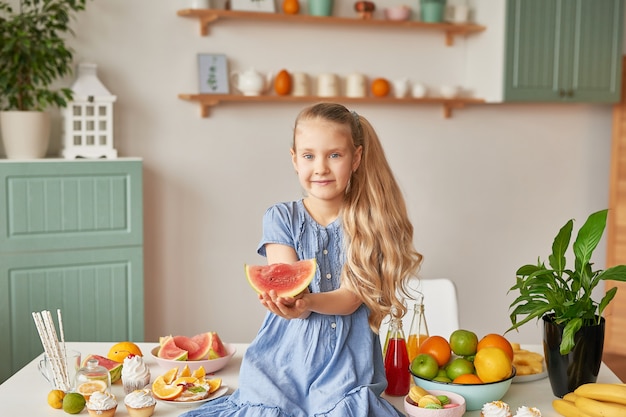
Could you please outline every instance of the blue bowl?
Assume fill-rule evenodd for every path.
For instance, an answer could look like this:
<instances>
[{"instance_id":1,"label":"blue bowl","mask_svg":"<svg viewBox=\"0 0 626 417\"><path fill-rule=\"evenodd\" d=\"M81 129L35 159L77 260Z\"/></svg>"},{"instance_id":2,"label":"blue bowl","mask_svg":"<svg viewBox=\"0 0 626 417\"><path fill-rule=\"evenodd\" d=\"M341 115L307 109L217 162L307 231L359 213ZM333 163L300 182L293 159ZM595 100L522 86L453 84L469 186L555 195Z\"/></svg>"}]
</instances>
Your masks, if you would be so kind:
<instances>
[{"instance_id":1,"label":"blue bowl","mask_svg":"<svg viewBox=\"0 0 626 417\"><path fill-rule=\"evenodd\" d=\"M508 378L501 381L481 384L460 384L440 382L424 379L412 374L415 384L427 390L438 390L449 391L463 396L466 402L466 411L480 410L485 403L496 401L502 399L508 390L516 373L513 367L513 372Z\"/></svg>"}]
</instances>

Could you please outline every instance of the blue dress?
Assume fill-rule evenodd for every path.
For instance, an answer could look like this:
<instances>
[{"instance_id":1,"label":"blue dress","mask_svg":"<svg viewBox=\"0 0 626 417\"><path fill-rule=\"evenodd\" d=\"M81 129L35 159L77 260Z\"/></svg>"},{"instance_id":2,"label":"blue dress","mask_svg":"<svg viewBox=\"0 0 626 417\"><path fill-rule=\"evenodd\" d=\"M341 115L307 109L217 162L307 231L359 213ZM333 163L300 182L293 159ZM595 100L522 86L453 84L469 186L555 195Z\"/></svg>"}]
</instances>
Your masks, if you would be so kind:
<instances>
[{"instance_id":1,"label":"blue dress","mask_svg":"<svg viewBox=\"0 0 626 417\"><path fill-rule=\"evenodd\" d=\"M244 355L239 380L239 387L232 395L218 398L182 415L186 417L214 416L225 417L305 417L322 416L335 417L402 416L392 405L380 396L387 386L379 337L370 328L368 322L368 309L362 304L352 315L326 315L311 313L308 318L288 320L268 312L258 333ZM325 228L314 221L305 208L302 199L294 202L275 204L264 214L263 235L258 252L265 257L265 244L276 243L294 247L300 260L316 258L318 263L316 275L310 286L310 292L322 292L338 289L340 282L340 275L344 259L342 255L342 230L340 218Z\"/></svg>"}]
</instances>

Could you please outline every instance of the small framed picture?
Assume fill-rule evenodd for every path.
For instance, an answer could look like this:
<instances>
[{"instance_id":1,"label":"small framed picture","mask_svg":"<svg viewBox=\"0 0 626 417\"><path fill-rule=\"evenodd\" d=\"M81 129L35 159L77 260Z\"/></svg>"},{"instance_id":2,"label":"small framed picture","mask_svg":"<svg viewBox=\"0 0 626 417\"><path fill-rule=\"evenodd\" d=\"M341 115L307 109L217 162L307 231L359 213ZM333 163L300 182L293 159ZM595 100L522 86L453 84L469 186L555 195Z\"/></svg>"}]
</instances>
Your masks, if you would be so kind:
<instances>
[{"instance_id":1,"label":"small framed picture","mask_svg":"<svg viewBox=\"0 0 626 417\"><path fill-rule=\"evenodd\" d=\"M230 0L231 6L231 10L248 11L267 12L276 13L275 0Z\"/></svg>"},{"instance_id":2,"label":"small framed picture","mask_svg":"<svg viewBox=\"0 0 626 417\"><path fill-rule=\"evenodd\" d=\"M227 58L225 54L198 54L199 93L204 94L229 94L229 78Z\"/></svg>"}]
</instances>

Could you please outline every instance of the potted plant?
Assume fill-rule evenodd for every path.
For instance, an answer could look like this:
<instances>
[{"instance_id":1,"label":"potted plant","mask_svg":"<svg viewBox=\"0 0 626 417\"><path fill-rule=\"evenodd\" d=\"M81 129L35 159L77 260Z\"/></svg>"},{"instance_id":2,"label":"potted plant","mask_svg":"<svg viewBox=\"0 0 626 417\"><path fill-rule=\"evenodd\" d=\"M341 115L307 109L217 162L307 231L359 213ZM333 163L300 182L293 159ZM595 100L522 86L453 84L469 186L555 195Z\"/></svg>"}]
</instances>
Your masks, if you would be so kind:
<instances>
[{"instance_id":1,"label":"potted plant","mask_svg":"<svg viewBox=\"0 0 626 417\"><path fill-rule=\"evenodd\" d=\"M569 248L573 225L573 220L569 220L559 231L552 244L552 254L548 257L549 267L540 258L536 264L524 265L517 270L516 284L508 291L519 291L519 295L510 305L513 310L510 314L512 325L507 332L515 329L533 319L542 319L544 323L544 351L550 380L554 394L561 397L584 383L595 382L601 362L604 336L604 319L601 314L616 294L617 288L613 287L607 291L598 303L592 297L592 292L599 283L606 280L626 281L626 265L619 265L603 270L594 270L591 258L603 234L606 224L608 210L601 210L590 215L579 231L573 244L574 264L573 269L566 267L566 252ZM519 316L526 316L521 320L517 321Z\"/></svg>"},{"instance_id":2,"label":"potted plant","mask_svg":"<svg viewBox=\"0 0 626 417\"><path fill-rule=\"evenodd\" d=\"M45 156L48 144L50 131L50 115L43 111L50 106L65 107L72 98L72 91L68 88L53 88L52 84L58 79L72 73L73 56L72 51L66 44L65 36L73 33L70 27L70 21L74 13L85 9L86 0L19 0L19 9L15 10L7 1L0 0L0 84L0 122L5 149L8 158L37 158ZM36 142L33 146L29 147L29 141Z\"/></svg>"}]
</instances>

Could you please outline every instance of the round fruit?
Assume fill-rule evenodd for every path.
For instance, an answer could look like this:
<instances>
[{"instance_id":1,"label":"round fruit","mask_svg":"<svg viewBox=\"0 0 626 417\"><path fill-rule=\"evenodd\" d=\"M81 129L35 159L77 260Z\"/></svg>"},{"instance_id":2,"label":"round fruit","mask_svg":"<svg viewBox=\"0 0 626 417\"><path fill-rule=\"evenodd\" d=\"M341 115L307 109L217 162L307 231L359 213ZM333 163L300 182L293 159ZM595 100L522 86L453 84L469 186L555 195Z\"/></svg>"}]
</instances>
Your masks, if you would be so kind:
<instances>
[{"instance_id":1,"label":"round fruit","mask_svg":"<svg viewBox=\"0 0 626 417\"><path fill-rule=\"evenodd\" d=\"M112 346L107 355L107 358L117 362L123 363L124 359L130 355L143 356L143 355L140 349L135 343L128 341L120 342Z\"/></svg>"},{"instance_id":2,"label":"round fruit","mask_svg":"<svg viewBox=\"0 0 626 417\"><path fill-rule=\"evenodd\" d=\"M291 93L292 87L292 82L291 75L287 71L283 69L276 76L274 82L274 89L278 95L287 95Z\"/></svg>"},{"instance_id":3,"label":"round fruit","mask_svg":"<svg viewBox=\"0 0 626 417\"><path fill-rule=\"evenodd\" d=\"M102 392L106 391L107 387L107 383L102 380L90 380L79 385L75 390L88 400L93 393L98 391Z\"/></svg>"},{"instance_id":4,"label":"round fruit","mask_svg":"<svg viewBox=\"0 0 626 417\"><path fill-rule=\"evenodd\" d=\"M388 95L391 89L391 85L390 85L389 81L384 78L377 78L372 81L371 88L372 94L377 97L384 97Z\"/></svg>"},{"instance_id":5,"label":"round fruit","mask_svg":"<svg viewBox=\"0 0 626 417\"><path fill-rule=\"evenodd\" d=\"M416 356L411 363L410 368L412 373L417 376L426 379L431 380L437 376L439 369L437 361L431 354L423 353Z\"/></svg>"},{"instance_id":6,"label":"round fruit","mask_svg":"<svg viewBox=\"0 0 626 417\"><path fill-rule=\"evenodd\" d=\"M473 332L466 330L459 329L454 331L451 335L449 340L451 349L453 353L459 356L470 356L476 354L477 350L478 340L477 335Z\"/></svg>"},{"instance_id":7,"label":"round fruit","mask_svg":"<svg viewBox=\"0 0 626 417\"><path fill-rule=\"evenodd\" d=\"M159 376L152 385L152 391L155 397L165 400L172 400L180 396L184 389L184 385L169 384L164 381L163 376Z\"/></svg>"},{"instance_id":8,"label":"round fruit","mask_svg":"<svg viewBox=\"0 0 626 417\"><path fill-rule=\"evenodd\" d=\"M435 358L437 362L439 367L444 366L450 359L451 355L451 351L450 346L448 342L444 337L440 336L430 336L419 346L418 353L427 353L431 355Z\"/></svg>"},{"instance_id":9,"label":"round fruit","mask_svg":"<svg viewBox=\"0 0 626 417\"><path fill-rule=\"evenodd\" d=\"M63 403L62 407L65 412L71 414L78 414L84 409L86 402L85 398L79 393L72 392L65 395L63 399Z\"/></svg>"},{"instance_id":10,"label":"round fruit","mask_svg":"<svg viewBox=\"0 0 626 417\"><path fill-rule=\"evenodd\" d=\"M286 14L297 14L299 11L299 1L297 0L283 0L282 7L283 12Z\"/></svg>"},{"instance_id":11,"label":"round fruit","mask_svg":"<svg viewBox=\"0 0 626 417\"><path fill-rule=\"evenodd\" d=\"M453 383L458 384L481 384L483 383L477 375L472 373L466 373L468 374L464 374L460 375L452 381Z\"/></svg>"},{"instance_id":12,"label":"round fruit","mask_svg":"<svg viewBox=\"0 0 626 417\"><path fill-rule=\"evenodd\" d=\"M497 347L505 351L505 352L513 362L514 356L513 348L510 343L504 336L497 334L488 334L481 339L478 343L477 347L477 351L479 351L483 348L488 347Z\"/></svg>"},{"instance_id":13,"label":"round fruit","mask_svg":"<svg viewBox=\"0 0 626 417\"><path fill-rule=\"evenodd\" d=\"M475 354L474 364L477 376L485 383L500 381L510 376L512 371L512 362L507 355L505 351L497 347L485 347Z\"/></svg>"},{"instance_id":14,"label":"round fruit","mask_svg":"<svg viewBox=\"0 0 626 417\"><path fill-rule=\"evenodd\" d=\"M50 391L47 398L48 404L52 407L56 409L61 409L63 405L63 399L65 396L65 392L61 390L55 389Z\"/></svg>"},{"instance_id":15,"label":"round fruit","mask_svg":"<svg viewBox=\"0 0 626 417\"><path fill-rule=\"evenodd\" d=\"M474 364L470 361L464 358L460 357L455 357L446 367L446 373L449 379L453 381L458 377L465 374L471 374L475 371Z\"/></svg>"}]
</instances>

